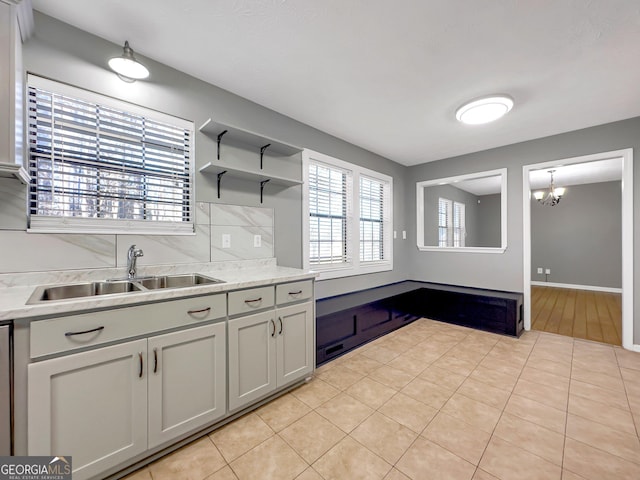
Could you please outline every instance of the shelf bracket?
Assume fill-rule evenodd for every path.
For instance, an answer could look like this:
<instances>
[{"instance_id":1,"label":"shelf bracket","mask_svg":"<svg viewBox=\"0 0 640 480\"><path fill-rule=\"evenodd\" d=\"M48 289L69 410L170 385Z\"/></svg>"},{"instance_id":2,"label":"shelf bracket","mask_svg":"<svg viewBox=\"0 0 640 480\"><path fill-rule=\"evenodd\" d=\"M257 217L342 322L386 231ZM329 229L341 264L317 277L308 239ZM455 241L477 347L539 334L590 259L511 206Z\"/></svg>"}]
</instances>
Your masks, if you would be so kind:
<instances>
[{"instance_id":1,"label":"shelf bracket","mask_svg":"<svg viewBox=\"0 0 640 480\"><path fill-rule=\"evenodd\" d=\"M223 171L218 173L217 176L217 198L220 198L220 193L221 179L223 175L227 173L227 169Z\"/></svg>"},{"instance_id":2,"label":"shelf bracket","mask_svg":"<svg viewBox=\"0 0 640 480\"><path fill-rule=\"evenodd\" d=\"M220 160L220 146L222 137L229 131L227 130L223 130L217 137L217 159Z\"/></svg>"},{"instance_id":3,"label":"shelf bracket","mask_svg":"<svg viewBox=\"0 0 640 480\"><path fill-rule=\"evenodd\" d=\"M264 151L272 144L266 144L260 148L260 168L262 171L263 167L263 159Z\"/></svg>"},{"instance_id":4,"label":"shelf bracket","mask_svg":"<svg viewBox=\"0 0 640 480\"><path fill-rule=\"evenodd\" d=\"M270 180L271 179L267 179L260 182L260 202L262 205L263 201L263 192L265 184L269 182Z\"/></svg>"}]
</instances>

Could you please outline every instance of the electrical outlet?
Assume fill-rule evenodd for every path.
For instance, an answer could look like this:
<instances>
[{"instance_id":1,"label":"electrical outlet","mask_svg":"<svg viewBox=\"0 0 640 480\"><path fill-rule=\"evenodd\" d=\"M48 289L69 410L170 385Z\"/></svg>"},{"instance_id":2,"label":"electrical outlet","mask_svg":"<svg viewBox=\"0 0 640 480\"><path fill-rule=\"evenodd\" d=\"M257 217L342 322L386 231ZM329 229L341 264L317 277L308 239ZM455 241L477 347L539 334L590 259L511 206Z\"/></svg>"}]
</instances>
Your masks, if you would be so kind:
<instances>
[{"instance_id":1,"label":"electrical outlet","mask_svg":"<svg viewBox=\"0 0 640 480\"><path fill-rule=\"evenodd\" d=\"M543 269L542 267L538 267L537 270L537 274L543 274Z\"/></svg>"},{"instance_id":2,"label":"electrical outlet","mask_svg":"<svg viewBox=\"0 0 640 480\"><path fill-rule=\"evenodd\" d=\"M396 239L397 239L397 231L394 230L393 233L393 238Z\"/></svg>"},{"instance_id":3,"label":"electrical outlet","mask_svg":"<svg viewBox=\"0 0 640 480\"><path fill-rule=\"evenodd\" d=\"M257 234L255 236L254 234L254 239L253 246L256 248L260 248L261 246L261 235Z\"/></svg>"},{"instance_id":4,"label":"electrical outlet","mask_svg":"<svg viewBox=\"0 0 640 480\"><path fill-rule=\"evenodd\" d=\"M406 233L407 232L403 230L402 233L402 239L405 240L406 240L407 236Z\"/></svg>"},{"instance_id":5,"label":"electrical outlet","mask_svg":"<svg viewBox=\"0 0 640 480\"><path fill-rule=\"evenodd\" d=\"M547 275L551 274L551 272L550 268L546 268L545 270L545 274Z\"/></svg>"},{"instance_id":6,"label":"electrical outlet","mask_svg":"<svg viewBox=\"0 0 640 480\"><path fill-rule=\"evenodd\" d=\"M231 248L231 235L229 234L222 234L222 248L226 249Z\"/></svg>"}]
</instances>

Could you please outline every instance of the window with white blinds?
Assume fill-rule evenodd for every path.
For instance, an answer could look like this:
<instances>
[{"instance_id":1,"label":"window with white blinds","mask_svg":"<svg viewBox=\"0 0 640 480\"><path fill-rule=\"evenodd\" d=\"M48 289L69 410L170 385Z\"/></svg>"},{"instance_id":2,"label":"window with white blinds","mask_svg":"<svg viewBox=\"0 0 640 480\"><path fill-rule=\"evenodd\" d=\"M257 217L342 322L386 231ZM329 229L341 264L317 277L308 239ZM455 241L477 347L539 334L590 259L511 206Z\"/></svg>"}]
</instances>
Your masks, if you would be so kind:
<instances>
[{"instance_id":1,"label":"window with white blinds","mask_svg":"<svg viewBox=\"0 0 640 480\"><path fill-rule=\"evenodd\" d=\"M331 265L343 265L351 262L348 221L351 215L350 195L352 178L350 172L318 163L314 163L309 166L308 180L309 184L309 263L314 266Z\"/></svg>"},{"instance_id":2,"label":"window with white blinds","mask_svg":"<svg viewBox=\"0 0 640 480\"><path fill-rule=\"evenodd\" d=\"M321 279L391 270L392 264L391 214L392 210L392 177L315 152L304 150L303 161L306 180L303 187L305 201L303 213L304 235L304 267L319 271Z\"/></svg>"},{"instance_id":3,"label":"window with white blinds","mask_svg":"<svg viewBox=\"0 0 640 480\"><path fill-rule=\"evenodd\" d=\"M29 230L46 231L74 231L84 233L158 233L193 234L193 123L131 104L31 75L28 79L29 170L31 177L29 200Z\"/></svg>"},{"instance_id":4,"label":"window with white blinds","mask_svg":"<svg viewBox=\"0 0 640 480\"><path fill-rule=\"evenodd\" d=\"M453 242L450 235L450 229L452 214L452 201L444 198L439 198L438 205L438 247L445 247L452 246Z\"/></svg>"},{"instance_id":5,"label":"window with white blinds","mask_svg":"<svg viewBox=\"0 0 640 480\"><path fill-rule=\"evenodd\" d=\"M466 230L465 223L465 203L453 202L453 247L465 247Z\"/></svg>"},{"instance_id":6,"label":"window with white blinds","mask_svg":"<svg viewBox=\"0 0 640 480\"><path fill-rule=\"evenodd\" d=\"M384 182L361 176L360 181L359 199L360 203L360 261L365 262L380 261L385 259L384 243L385 206L388 201L385 195L386 191Z\"/></svg>"},{"instance_id":7,"label":"window with white blinds","mask_svg":"<svg viewBox=\"0 0 640 480\"><path fill-rule=\"evenodd\" d=\"M443 198L439 198L438 205L438 247L464 247L466 234L465 221L465 204L447 199Z\"/></svg>"}]
</instances>

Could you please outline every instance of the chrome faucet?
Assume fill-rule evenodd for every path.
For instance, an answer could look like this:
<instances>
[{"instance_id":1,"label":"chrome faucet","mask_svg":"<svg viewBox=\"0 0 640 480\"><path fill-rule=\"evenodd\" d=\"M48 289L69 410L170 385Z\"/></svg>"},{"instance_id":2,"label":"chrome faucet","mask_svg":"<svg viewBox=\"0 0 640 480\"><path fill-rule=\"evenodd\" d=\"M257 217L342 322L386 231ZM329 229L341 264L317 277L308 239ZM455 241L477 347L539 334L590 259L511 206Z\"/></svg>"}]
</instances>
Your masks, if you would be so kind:
<instances>
[{"instance_id":1,"label":"chrome faucet","mask_svg":"<svg viewBox=\"0 0 640 480\"><path fill-rule=\"evenodd\" d=\"M132 279L136 278L137 273L136 268L136 264L137 258L143 256L143 250L135 247L137 246L132 244L129 248L127 255L127 266L128 278Z\"/></svg>"}]
</instances>

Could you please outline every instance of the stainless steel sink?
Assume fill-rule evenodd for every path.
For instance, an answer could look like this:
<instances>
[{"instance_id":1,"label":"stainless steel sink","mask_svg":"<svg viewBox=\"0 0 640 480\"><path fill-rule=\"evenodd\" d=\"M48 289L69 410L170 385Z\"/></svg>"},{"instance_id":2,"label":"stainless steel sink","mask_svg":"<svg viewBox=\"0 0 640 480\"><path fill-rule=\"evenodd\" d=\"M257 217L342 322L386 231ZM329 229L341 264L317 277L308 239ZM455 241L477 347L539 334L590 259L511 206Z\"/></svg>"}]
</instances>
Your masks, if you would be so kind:
<instances>
[{"instance_id":1,"label":"stainless steel sink","mask_svg":"<svg viewBox=\"0 0 640 480\"><path fill-rule=\"evenodd\" d=\"M224 281L198 274L179 274L175 275L158 276L139 280L139 282L144 288L153 290L167 288L180 288L191 287L201 285L207 285L220 283L224 283Z\"/></svg>"},{"instance_id":2,"label":"stainless steel sink","mask_svg":"<svg viewBox=\"0 0 640 480\"><path fill-rule=\"evenodd\" d=\"M54 286L41 286L36 288L26 303L31 304L52 301L87 297L114 294L118 294L170 288L182 288L223 283L225 281L198 274L179 274L170 275L134 278L129 280L111 280Z\"/></svg>"},{"instance_id":3,"label":"stainless steel sink","mask_svg":"<svg viewBox=\"0 0 640 480\"><path fill-rule=\"evenodd\" d=\"M51 301L112 294L141 291L142 289L139 284L127 281L119 281L115 282L107 281L102 281L98 282L93 282L55 286L45 286L37 287L27 302L27 304L31 304L46 301Z\"/></svg>"}]
</instances>

